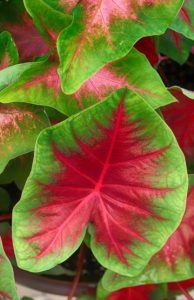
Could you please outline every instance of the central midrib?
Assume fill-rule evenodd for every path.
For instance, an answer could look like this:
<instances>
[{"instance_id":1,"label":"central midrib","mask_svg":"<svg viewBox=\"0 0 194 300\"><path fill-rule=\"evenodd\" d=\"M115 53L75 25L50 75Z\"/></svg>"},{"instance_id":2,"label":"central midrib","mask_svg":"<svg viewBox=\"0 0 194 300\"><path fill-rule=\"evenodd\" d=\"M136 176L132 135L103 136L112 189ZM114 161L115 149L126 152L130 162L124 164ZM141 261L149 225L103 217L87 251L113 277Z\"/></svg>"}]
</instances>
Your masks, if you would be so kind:
<instances>
[{"instance_id":1,"label":"central midrib","mask_svg":"<svg viewBox=\"0 0 194 300\"><path fill-rule=\"evenodd\" d=\"M117 118L115 126L114 131L110 145L103 168L96 185L94 190L99 192L102 187L102 184L105 177L108 169L109 167L110 158L111 158L113 150L115 144L119 129L121 121L122 115L122 106L124 98L125 98L126 92L125 92L123 96L119 105Z\"/></svg>"}]
</instances>

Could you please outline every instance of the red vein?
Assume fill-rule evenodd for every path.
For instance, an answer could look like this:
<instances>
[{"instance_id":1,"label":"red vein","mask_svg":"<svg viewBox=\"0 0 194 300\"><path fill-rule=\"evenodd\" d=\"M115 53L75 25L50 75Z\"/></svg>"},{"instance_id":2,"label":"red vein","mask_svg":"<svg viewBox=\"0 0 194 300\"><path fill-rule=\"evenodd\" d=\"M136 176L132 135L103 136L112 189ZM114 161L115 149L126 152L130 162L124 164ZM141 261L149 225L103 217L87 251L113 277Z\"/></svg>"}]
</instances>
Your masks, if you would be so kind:
<instances>
[{"instance_id":1,"label":"red vein","mask_svg":"<svg viewBox=\"0 0 194 300\"><path fill-rule=\"evenodd\" d=\"M55 229L49 231L42 235L44 236L51 232L56 231L57 231L56 235L55 236L46 248L39 253L35 258L40 258L46 254L47 254L50 249L51 249L54 244L55 246L55 242L60 234L61 235L63 229L70 221L76 214L76 213L81 211L82 207L84 206L86 201L88 201L90 197L86 197L75 209L61 225ZM35 239L41 235L37 234L38 235L34 235L31 239L30 237L29 240L33 240Z\"/></svg>"},{"instance_id":2,"label":"red vein","mask_svg":"<svg viewBox=\"0 0 194 300\"><path fill-rule=\"evenodd\" d=\"M123 163L125 165L129 163L129 164L133 161L143 161L141 160L149 158L153 158L157 157L163 153L168 149L170 148L171 144L170 142L170 144L158 150L156 150L152 152L147 153L143 155L140 155L127 160L128 161L124 161L113 163L109 163L109 166L114 167L112 166L117 166L121 165L122 167Z\"/></svg>"},{"instance_id":3,"label":"red vein","mask_svg":"<svg viewBox=\"0 0 194 300\"><path fill-rule=\"evenodd\" d=\"M53 146L53 150L59 161L63 163L63 164L68 166L70 168L76 173L80 175L80 176L84 178L93 184L96 185L96 182L91 178L76 168L76 167L69 163L68 159L66 159L66 158L55 146L54 144Z\"/></svg>"},{"instance_id":4,"label":"red vein","mask_svg":"<svg viewBox=\"0 0 194 300\"><path fill-rule=\"evenodd\" d=\"M109 167L109 162L111 158L113 150L115 144L119 129L122 118L122 109L123 101L125 97L126 93L126 90L122 98L120 103L118 112L115 126L114 131L113 133L111 142L103 168L97 183L95 189L95 190L99 191L101 189L104 178Z\"/></svg>"},{"instance_id":5,"label":"red vein","mask_svg":"<svg viewBox=\"0 0 194 300\"><path fill-rule=\"evenodd\" d=\"M126 208L128 210L130 207L133 211L134 210L139 214L145 215L148 216L157 217L157 218L159 217L153 214L153 213L149 211L144 209L145 208L140 208L139 206L135 206L129 203L128 203L121 201L120 202L116 200L110 196L104 193L101 193L106 200L114 205L118 206L116 207Z\"/></svg>"}]
</instances>

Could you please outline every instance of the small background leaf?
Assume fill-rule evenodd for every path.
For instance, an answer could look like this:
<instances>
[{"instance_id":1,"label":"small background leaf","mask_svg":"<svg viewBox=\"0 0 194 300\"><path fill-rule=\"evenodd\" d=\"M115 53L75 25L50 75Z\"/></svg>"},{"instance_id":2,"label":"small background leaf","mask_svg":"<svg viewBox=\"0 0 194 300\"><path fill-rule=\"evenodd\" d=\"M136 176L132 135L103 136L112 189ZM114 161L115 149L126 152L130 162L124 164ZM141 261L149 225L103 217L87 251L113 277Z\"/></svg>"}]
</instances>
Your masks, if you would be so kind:
<instances>
[{"instance_id":1,"label":"small background leaf","mask_svg":"<svg viewBox=\"0 0 194 300\"><path fill-rule=\"evenodd\" d=\"M0 166L0 172L2 172L9 161L9 160L14 158L22 154L24 154L33 150L36 139L41 130L48 126L49 126L48 120L46 115L42 109L33 106L27 105L17 104L7 104L9 105L0 104L0 125L1 129L0 134L0 153L1 157Z\"/></svg>"},{"instance_id":2,"label":"small background leaf","mask_svg":"<svg viewBox=\"0 0 194 300\"><path fill-rule=\"evenodd\" d=\"M14 64L18 63L19 57L17 49L15 44L11 36L8 32L2 32L0 35L0 70Z\"/></svg>"}]
</instances>

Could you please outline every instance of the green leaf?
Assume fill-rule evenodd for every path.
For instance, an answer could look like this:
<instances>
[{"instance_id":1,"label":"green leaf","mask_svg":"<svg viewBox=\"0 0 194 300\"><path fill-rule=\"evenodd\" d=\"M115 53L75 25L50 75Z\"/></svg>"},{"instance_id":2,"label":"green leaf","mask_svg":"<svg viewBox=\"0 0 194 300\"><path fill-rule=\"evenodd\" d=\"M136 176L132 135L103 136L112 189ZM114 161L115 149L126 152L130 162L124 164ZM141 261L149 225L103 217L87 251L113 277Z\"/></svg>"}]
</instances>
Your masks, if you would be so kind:
<instances>
[{"instance_id":1,"label":"green leaf","mask_svg":"<svg viewBox=\"0 0 194 300\"><path fill-rule=\"evenodd\" d=\"M52 107L62 112L67 115L71 115L80 111L102 100L116 90L125 86L135 92L140 96L154 108L160 107L175 101L175 98L167 90L158 74L150 64L144 55L133 48L130 53L124 58L118 61L112 63L106 66L85 82L77 92L72 95L66 95L61 91L60 84L60 80L57 71L57 64L46 61L42 62L18 65L7 69L0 72L0 86L4 84L5 88L0 93L0 102L6 103L15 102L16 97L18 102L26 102L38 105L44 105Z\"/></svg>"},{"instance_id":2,"label":"green leaf","mask_svg":"<svg viewBox=\"0 0 194 300\"><path fill-rule=\"evenodd\" d=\"M17 64L18 62L19 57L17 49L15 44L9 32L8 32L5 31L0 34L0 70L5 68L11 65Z\"/></svg>"},{"instance_id":3,"label":"green leaf","mask_svg":"<svg viewBox=\"0 0 194 300\"><path fill-rule=\"evenodd\" d=\"M22 154L28 153L34 149L34 145L37 137L41 130L49 126L48 120L46 115L42 109L33 106L20 104L11 104L7 105L3 104L0 104L0 153L1 157L0 164L0 172L2 172L10 160Z\"/></svg>"},{"instance_id":4,"label":"green leaf","mask_svg":"<svg viewBox=\"0 0 194 300\"><path fill-rule=\"evenodd\" d=\"M170 27L177 32L181 33L186 37L190 39L194 40L194 0L185 0L183 5L179 13L176 17L174 21Z\"/></svg>"},{"instance_id":5,"label":"green leaf","mask_svg":"<svg viewBox=\"0 0 194 300\"><path fill-rule=\"evenodd\" d=\"M33 167L24 189L22 197L14 209L13 220L14 242L17 260L20 267L33 272L39 272L51 268L67 259L80 245L87 229L91 237L91 248L98 261L104 266L122 274L134 276L140 273L154 253L160 249L170 235L177 227L184 212L187 187L187 176L184 158L172 133L155 111L134 93L126 89L120 89L103 101L55 126L48 128L41 133L36 145Z\"/></svg>"},{"instance_id":6,"label":"green leaf","mask_svg":"<svg viewBox=\"0 0 194 300\"><path fill-rule=\"evenodd\" d=\"M151 5L145 0L132 1L118 0L111 1L105 0L100 2L96 0L94 1L87 0L80 1L73 11L74 15L74 20L71 26L63 30L58 39L58 50L60 58L60 63L59 72L61 79L63 92L70 95L80 88L81 84L106 64L125 56L136 42L140 39L145 36L159 35L163 33L172 22L183 2L182 0L173 0L169 1L165 0L160 1L156 0L152 1ZM64 5L69 0L64 0Z\"/></svg>"},{"instance_id":7,"label":"green leaf","mask_svg":"<svg viewBox=\"0 0 194 300\"><path fill-rule=\"evenodd\" d=\"M40 0L33 1L29 0L24 0L24 2L26 9L33 19L36 26L43 37L47 42L50 48L54 48L55 50L56 42L57 38L60 32L70 24L72 20L72 16L68 15L66 15L53 7L54 3L53 1L51 7L48 3L48 1Z\"/></svg>"},{"instance_id":8,"label":"green leaf","mask_svg":"<svg viewBox=\"0 0 194 300\"><path fill-rule=\"evenodd\" d=\"M188 58L190 54L191 47L193 46L193 41L189 39L184 37L183 35L176 32L172 30L168 30L165 34L160 37L159 42L159 51L170 58L174 60L180 64L184 64Z\"/></svg>"},{"instance_id":9,"label":"green leaf","mask_svg":"<svg viewBox=\"0 0 194 300\"><path fill-rule=\"evenodd\" d=\"M11 264L8 259L3 249L3 246L1 240L0 241L0 298L4 300L19 300L19 299L17 295L14 279L14 275Z\"/></svg>"},{"instance_id":10,"label":"green leaf","mask_svg":"<svg viewBox=\"0 0 194 300\"><path fill-rule=\"evenodd\" d=\"M30 68L32 63L22 63L24 64L20 64L9 67L4 69L5 70L0 71L0 90L1 90L10 85L11 85L18 80L23 73ZM14 102L16 101L15 99Z\"/></svg>"}]
</instances>

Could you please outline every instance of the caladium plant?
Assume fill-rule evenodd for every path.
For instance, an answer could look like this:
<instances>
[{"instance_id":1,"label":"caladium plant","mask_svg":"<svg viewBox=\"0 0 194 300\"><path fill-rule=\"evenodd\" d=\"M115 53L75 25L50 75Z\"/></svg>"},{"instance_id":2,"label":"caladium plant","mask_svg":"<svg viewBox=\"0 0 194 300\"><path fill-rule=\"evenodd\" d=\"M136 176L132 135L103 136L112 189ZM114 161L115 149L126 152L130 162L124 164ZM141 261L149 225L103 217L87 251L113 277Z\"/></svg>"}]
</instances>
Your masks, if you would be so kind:
<instances>
[{"instance_id":1,"label":"caladium plant","mask_svg":"<svg viewBox=\"0 0 194 300\"><path fill-rule=\"evenodd\" d=\"M182 64L188 59L194 38L193 0L128 0L59 0L13 0L0 2L0 194L0 233L2 240L0 247L0 299L18 299L11 262L16 270L16 282L18 267L29 272L45 274L74 276L67 300L72 300L80 279L84 282L84 266L87 262L87 250L96 260L98 275L94 280L96 295L81 294L79 299L117 300L124 299L167 299L179 292L192 299L187 289L194 287L193 247L194 183L194 137L193 133L194 111L194 92L178 86L165 85L163 68L166 60L172 59ZM72 261L72 256L77 258L77 269ZM100 278L102 267L105 274ZM190 185L188 190L188 172Z\"/></svg>"}]
</instances>

